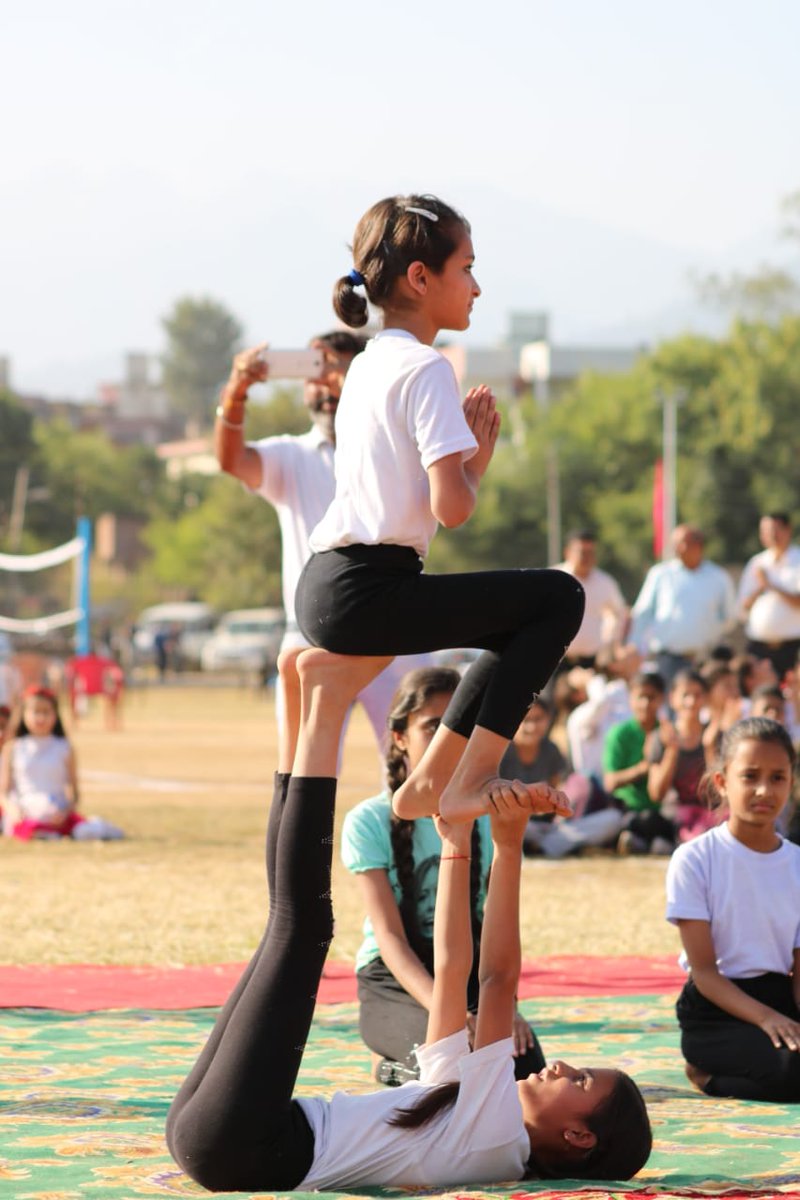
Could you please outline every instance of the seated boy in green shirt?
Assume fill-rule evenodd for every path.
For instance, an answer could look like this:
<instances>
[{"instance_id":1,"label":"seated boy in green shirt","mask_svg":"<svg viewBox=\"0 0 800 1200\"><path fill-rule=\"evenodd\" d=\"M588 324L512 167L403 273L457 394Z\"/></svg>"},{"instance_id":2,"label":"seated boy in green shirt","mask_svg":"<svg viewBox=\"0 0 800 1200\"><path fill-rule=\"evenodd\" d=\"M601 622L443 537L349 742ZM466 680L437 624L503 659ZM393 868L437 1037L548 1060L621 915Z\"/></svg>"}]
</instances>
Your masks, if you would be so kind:
<instances>
[{"instance_id":1,"label":"seated boy in green shirt","mask_svg":"<svg viewBox=\"0 0 800 1200\"><path fill-rule=\"evenodd\" d=\"M603 786L621 801L627 811L626 827L620 835L617 848L620 853L644 853L669 854L674 847L674 825L660 813L658 803L651 799L648 792L648 774L650 765L646 752L647 737L658 728L658 711L664 699L665 687L661 676L653 672L643 672L632 678L630 687L631 718L612 727L606 735L603 751Z\"/></svg>"}]
</instances>

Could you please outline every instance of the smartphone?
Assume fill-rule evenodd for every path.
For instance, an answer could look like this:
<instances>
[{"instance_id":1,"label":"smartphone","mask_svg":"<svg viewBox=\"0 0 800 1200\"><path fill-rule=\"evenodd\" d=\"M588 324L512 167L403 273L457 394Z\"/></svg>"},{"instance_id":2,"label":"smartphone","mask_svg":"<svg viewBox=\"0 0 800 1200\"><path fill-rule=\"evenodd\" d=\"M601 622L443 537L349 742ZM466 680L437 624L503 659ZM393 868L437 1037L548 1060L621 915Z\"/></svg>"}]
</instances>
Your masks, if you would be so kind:
<instances>
[{"instance_id":1,"label":"smartphone","mask_svg":"<svg viewBox=\"0 0 800 1200\"><path fill-rule=\"evenodd\" d=\"M321 349L280 350L268 348L262 352L261 357L268 367L270 379L318 379L322 373L324 368L324 355Z\"/></svg>"}]
</instances>

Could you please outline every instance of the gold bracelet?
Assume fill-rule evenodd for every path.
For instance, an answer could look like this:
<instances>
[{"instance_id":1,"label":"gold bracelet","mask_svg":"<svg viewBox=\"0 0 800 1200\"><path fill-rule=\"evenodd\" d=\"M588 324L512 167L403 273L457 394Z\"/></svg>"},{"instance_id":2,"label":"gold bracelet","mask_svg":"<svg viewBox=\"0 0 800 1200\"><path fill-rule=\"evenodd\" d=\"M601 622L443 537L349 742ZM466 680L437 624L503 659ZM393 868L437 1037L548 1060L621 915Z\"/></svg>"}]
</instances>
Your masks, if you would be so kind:
<instances>
[{"instance_id":1,"label":"gold bracelet","mask_svg":"<svg viewBox=\"0 0 800 1200\"><path fill-rule=\"evenodd\" d=\"M447 861L458 860L471 861L471 855L466 855L456 854L454 855L444 855L440 856L440 861Z\"/></svg>"},{"instance_id":2,"label":"gold bracelet","mask_svg":"<svg viewBox=\"0 0 800 1200\"><path fill-rule=\"evenodd\" d=\"M216 419L227 428L242 430L244 421L235 422L228 419L225 414L226 411L222 405L218 405L215 411Z\"/></svg>"}]
</instances>

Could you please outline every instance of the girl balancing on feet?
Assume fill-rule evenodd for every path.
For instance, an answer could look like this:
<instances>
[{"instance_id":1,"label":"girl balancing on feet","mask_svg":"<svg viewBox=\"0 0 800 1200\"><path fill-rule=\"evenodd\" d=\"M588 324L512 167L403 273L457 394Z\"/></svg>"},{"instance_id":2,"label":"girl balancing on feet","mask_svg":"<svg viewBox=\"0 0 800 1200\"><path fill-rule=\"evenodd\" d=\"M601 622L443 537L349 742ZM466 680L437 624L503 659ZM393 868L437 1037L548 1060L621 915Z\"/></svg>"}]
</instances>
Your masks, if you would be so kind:
<instances>
[{"instance_id":1,"label":"girl balancing on feet","mask_svg":"<svg viewBox=\"0 0 800 1200\"><path fill-rule=\"evenodd\" d=\"M363 1095L337 1093L331 1098L293 1095L332 929L330 889L335 779L293 777L278 816L270 820L267 853L271 916L260 946L218 1019L207 1044L171 1106L166 1136L173 1158L192 1179L213 1191L342 1190L355 1187L496 1183L530 1176L630 1179L646 1161L652 1142L643 1097L627 1074L615 1070L575 1068L559 1061L517 1083L514 1078L512 1015L520 967L519 896L522 836L530 810L519 806L519 787L499 784L490 787L493 854L480 953L480 994L473 1053L469 1051L466 1027L466 989L474 955L470 911L470 822L450 826L440 819L441 856L434 922L436 970L425 1045L418 1050L421 1080ZM556 801L543 784L538 810Z\"/></svg>"},{"instance_id":2,"label":"girl balancing on feet","mask_svg":"<svg viewBox=\"0 0 800 1200\"><path fill-rule=\"evenodd\" d=\"M678 925L684 949L682 961L691 973L676 1005L682 1033L681 1044L689 1079L707 1095L779 1102L800 1102L800 848L781 837L776 825L790 798L796 753L784 727L767 718L750 718L736 723L724 736L719 767L703 781L700 793L727 805L727 821L677 849L667 871L667 918Z\"/></svg>"},{"instance_id":3,"label":"girl balancing on feet","mask_svg":"<svg viewBox=\"0 0 800 1200\"><path fill-rule=\"evenodd\" d=\"M297 622L314 648L300 658L304 721L315 723L319 735L338 738L338 724L356 692L395 655L468 645L485 651L467 673L423 759L394 797L395 812L409 819L440 811L450 820L468 820L485 811L501 757L535 694L544 686L579 627L585 602L580 582L555 570L503 570L442 576L423 574L423 560L439 523L450 528L464 524L475 507L478 485L492 457L500 421L490 389L472 388L462 405L452 367L432 346L440 329L465 330L479 289L472 270L475 256L467 220L435 196L415 195L381 200L358 221L353 244L354 269L334 286L334 309L347 326L365 325L368 300L383 311L383 327L349 369L337 416L336 489L334 499L310 538L313 555L303 571L297 594ZM532 784L516 795L528 806L546 792ZM308 774L303 760L295 760L294 774ZM327 757L325 774L335 774L335 760Z\"/></svg>"}]
</instances>

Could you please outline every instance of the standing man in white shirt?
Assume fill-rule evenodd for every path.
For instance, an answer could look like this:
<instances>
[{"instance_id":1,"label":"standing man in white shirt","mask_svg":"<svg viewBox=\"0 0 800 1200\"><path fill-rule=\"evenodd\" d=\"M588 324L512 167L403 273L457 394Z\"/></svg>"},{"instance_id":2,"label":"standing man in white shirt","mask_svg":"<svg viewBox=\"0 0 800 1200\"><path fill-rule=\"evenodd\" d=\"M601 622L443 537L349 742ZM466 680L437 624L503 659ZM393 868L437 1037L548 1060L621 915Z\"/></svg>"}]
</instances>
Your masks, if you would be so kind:
<instances>
[{"instance_id":1,"label":"standing man in white shirt","mask_svg":"<svg viewBox=\"0 0 800 1200\"><path fill-rule=\"evenodd\" d=\"M676 526L672 537L673 559L654 565L649 571L632 611L631 639L645 657L655 657L657 668L668 689L677 672L700 660L725 637L735 621L736 602L733 584L727 571L704 558L704 535L697 527L687 524Z\"/></svg>"},{"instance_id":2,"label":"standing man in white shirt","mask_svg":"<svg viewBox=\"0 0 800 1200\"><path fill-rule=\"evenodd\" d=\"M764 550L751 558L744 568L739 587L739 604L744 619L748 653L770 660L780 681L796 666L800 646L800 546L791 544L792 530L790 516L784 512L772 512L762 516L759 525L759 537Z\"/></svg>"},{"instance_id":3,"label":"standing man in white shirt","mask_svg":"<svg viewBox=\"0 0 800 1200\"><path fill-rule=\"evenodd\" d=\"M593 668L599 650L622 643L626 630L629 611L617 582L611 575L597 567L597 550L595 534L590 530L584 529L570 533L565 544L565 560L556 567L579 580L585 592L585 607L583 621L576 636L567 648L559 671L565 671L575 666Z\"/></svg>"},{"instance_id":4,"label":"standing man in white shirt","mask_svg":"<svg viewBox=\"0 0 800 1200\"><path fill-rule=\"evenodd\" d=\"M273 505L278 515L282 544L282 593L287 622L279 664L279 684L276 701L279 730L278 773L290 773L299 726L300 695L296 661L308 644L297 627L294 604L297 582L310 553L309 536L326 511L334 495L335 416L346 374L353 359L365 348L366 339L340 329L313 339L310 346L323 352L324 364L320 378L305 380L303 400L313 424L307 433L300 435L280 435L246 443L244 435L245 407L249 386L269 377L261 346L237 353L216 416L214 435L215 452L221 468L243 482L247 488ZM413 667L430 663L427 655L399 657L359 695L382 751L387 736L386 719L393 695L403 675Z\"/></svg>"}]
</instances>

